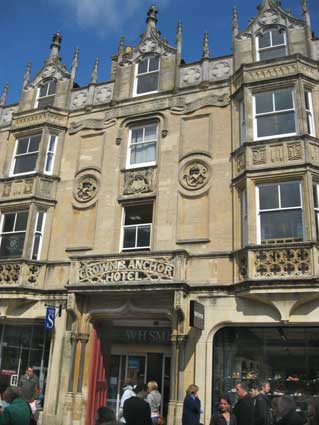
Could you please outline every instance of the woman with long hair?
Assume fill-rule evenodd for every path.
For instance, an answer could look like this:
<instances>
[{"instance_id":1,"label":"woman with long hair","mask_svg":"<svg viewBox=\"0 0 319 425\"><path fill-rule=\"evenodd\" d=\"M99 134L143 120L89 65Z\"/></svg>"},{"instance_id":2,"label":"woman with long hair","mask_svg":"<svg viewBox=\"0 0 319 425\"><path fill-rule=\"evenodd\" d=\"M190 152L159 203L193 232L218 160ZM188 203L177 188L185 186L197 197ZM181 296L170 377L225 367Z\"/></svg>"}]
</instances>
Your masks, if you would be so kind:
<instances>
[{"instance_id":1,"label":"woman with long hair","mask_svg":"<svg viewBox=\"0 0 319 425\"><path fill-rule=\"evenodd\" d=\"M199 387L193 383L187 388L185 397L183 405L182 425L200 425L201 404L200 400L198 396Z\"/></svg>"},{"instance_id":2,"label":"woman with long hair","mask_svg":"<svg viewBox=\"0 0 319 425\"><path fill-rule=\"evenodd\" d=\"M230 398L226 395L222 395L219 399L219 411L213 415L211 420L210 425L237 425L237 421L235 416L231 411L231 403Z\"/></svg>"}]
</instances>

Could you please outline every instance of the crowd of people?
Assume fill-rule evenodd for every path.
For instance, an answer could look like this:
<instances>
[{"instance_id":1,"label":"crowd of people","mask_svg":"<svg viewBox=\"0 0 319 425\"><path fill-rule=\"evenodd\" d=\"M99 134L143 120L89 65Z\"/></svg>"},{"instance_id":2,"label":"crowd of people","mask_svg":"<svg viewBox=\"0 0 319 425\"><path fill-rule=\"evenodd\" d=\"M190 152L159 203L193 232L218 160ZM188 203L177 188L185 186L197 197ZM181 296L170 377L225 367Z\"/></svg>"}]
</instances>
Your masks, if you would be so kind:
<instances>
[{"instance_id":1,"label":"crowd of people","mask_svg":"<svg viewBox=\"0 0 319 425\"><path fill-rule=\"evenodd\" d=\"M319 425L319 400L312 397L307 400L307 410L304 415L300 414L296 409L296 403L292 397L284 395L270 400L268 394L270 390L270 385L268 382L260 383L256 382L249 386L244 381L236 385L237 402L233 409L229 395L222 395L219 399L219 407L217 412L214 412L211 418L210 425ZM201 403L198 394L199 388L195 385L191 385L186 392L183 407L182 425L200 425Z\"/></svg>"},{"instance_id":2,"label":"crowd of people","mask_svg":"<svg viewBox=\"0 0 319 425\"><path fill-rule=\"evenodd\" d=\"M120 423L128 425L163 425L163 419L160 414L160 410L162 399L160 392L158 390L158 385L156 381L150 380L147 385L141 384L132 386L131 381L127 381L124 386L119 408ZM95 425L114 425L118 424L113 410L108 407L102 407L98 409L96 416Z\"/></svg>"}]
</instances>

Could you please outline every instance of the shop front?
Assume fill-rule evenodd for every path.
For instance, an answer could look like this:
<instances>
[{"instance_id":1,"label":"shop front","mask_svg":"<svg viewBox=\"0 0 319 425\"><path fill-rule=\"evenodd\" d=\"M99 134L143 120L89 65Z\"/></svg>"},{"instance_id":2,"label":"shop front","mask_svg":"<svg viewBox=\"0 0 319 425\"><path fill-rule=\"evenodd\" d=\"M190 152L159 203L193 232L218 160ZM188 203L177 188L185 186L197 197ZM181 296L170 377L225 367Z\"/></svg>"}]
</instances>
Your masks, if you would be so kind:
<instances>
[{"instance_id":1,"label":"shop front","mask_svg":"<svg viewBox=\"0 0 319 425\"><path fill-rule=\"evenodd\" d=\"M255 381L268 381L271 386L270 397L285 395L293 396L296 401L298 410L304 411L307 397L312 396L319 397L319 327L305 326L263 326L234 326L224 327L215 334L213 341L213 381L212 386L213 410L218 403L218 397L222 394L228 394L234 404L236 400L235 384L243 380L249 384Z\"/></svg>"}]
</instances>

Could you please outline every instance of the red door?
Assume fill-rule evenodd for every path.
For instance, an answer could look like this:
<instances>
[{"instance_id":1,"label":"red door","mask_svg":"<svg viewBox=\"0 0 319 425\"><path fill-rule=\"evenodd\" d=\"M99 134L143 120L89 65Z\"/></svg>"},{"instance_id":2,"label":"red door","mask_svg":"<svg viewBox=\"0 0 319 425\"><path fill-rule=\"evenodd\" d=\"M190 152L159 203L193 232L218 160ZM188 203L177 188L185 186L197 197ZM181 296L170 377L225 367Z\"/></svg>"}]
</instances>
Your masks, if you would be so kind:
<instances>
[{"instance_id":1,"label":"red door","mask_svg":"<svg viewBox=\"0 0 319 425\"><path fill-rule=\"evenodd\" d=\"M90 370L89 387L87 407L86 425L94 425L94 420L97 409L102 406L106 406L107 391L106 382L105 361L105 357L103 354L101 340L95 328L93 332L92 349L92 353L90 365Z\"/></svg>"}]
</instances>

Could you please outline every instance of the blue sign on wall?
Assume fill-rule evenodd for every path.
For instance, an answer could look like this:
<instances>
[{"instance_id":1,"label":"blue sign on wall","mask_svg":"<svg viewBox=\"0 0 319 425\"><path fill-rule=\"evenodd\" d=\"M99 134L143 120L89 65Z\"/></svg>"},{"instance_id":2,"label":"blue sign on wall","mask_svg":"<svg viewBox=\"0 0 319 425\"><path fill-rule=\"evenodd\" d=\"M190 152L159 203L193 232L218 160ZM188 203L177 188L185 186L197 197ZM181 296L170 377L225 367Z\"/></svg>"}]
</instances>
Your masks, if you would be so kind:
<instances>
[{"instance_id":1,"label":"blue sign on wall","mask_svg":"<svg viewBox=\"0 0 319 425\"><path fill-rule=\"evenodd\" d=\"M53 307L47 306L46 309L45 328L48 330L53 330L55 325L55 321L56 311L55 307Z\"/></svg>"}]
</instances>

